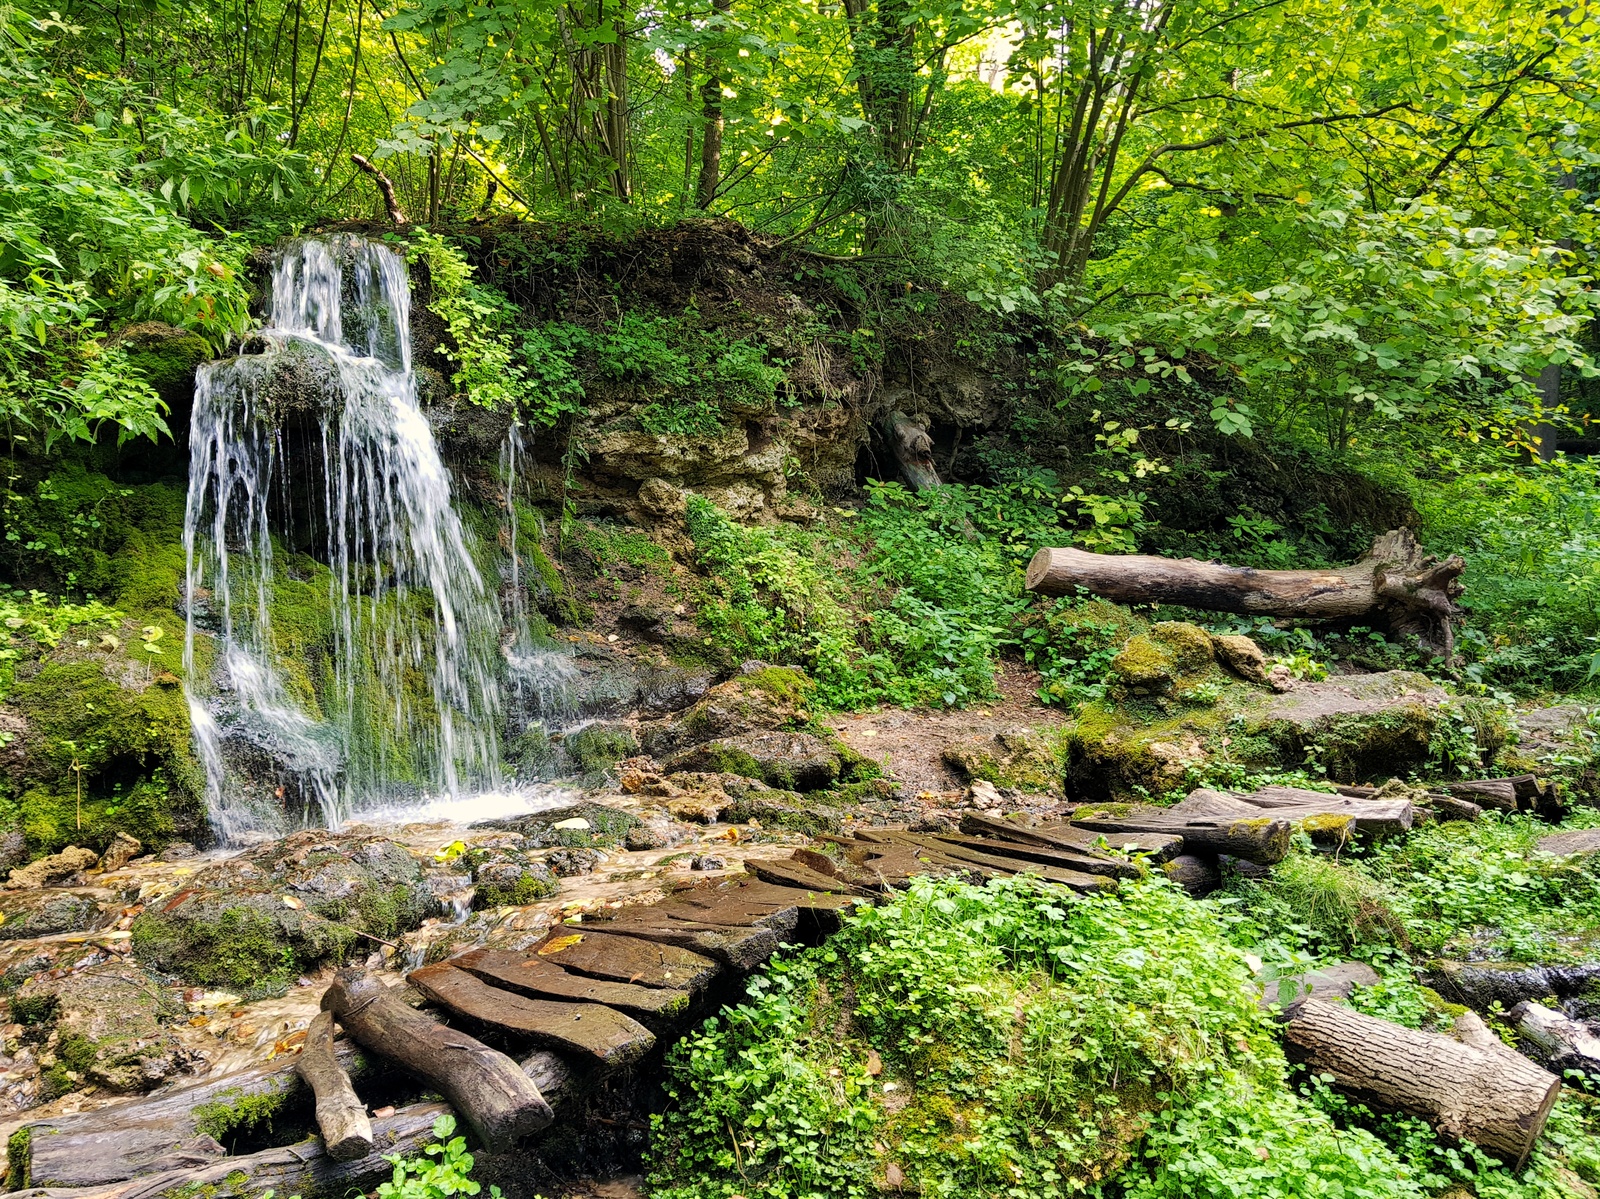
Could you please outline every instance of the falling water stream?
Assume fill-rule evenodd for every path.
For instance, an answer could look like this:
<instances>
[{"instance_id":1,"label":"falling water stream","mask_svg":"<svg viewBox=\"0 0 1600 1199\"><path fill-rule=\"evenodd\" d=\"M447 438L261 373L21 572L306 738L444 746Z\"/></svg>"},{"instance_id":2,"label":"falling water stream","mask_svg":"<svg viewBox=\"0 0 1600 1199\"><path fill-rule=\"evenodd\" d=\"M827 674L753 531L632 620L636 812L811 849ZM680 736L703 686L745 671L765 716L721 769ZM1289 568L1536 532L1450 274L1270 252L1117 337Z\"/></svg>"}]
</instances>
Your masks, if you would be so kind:
<instances>
[{"instance_id":1,"label":"falling water stream","mask_svg":"<svg viewBox=\"0 0 1600 1199\"><path fill-rule=\"evenodd\" d=\"M391 250L354 236L296 242L279 256L273 277L269 323L255 343L264 350L203 367L196 386L185 530L188 698L214 829L225 843L278 834L293 819L336 826L354 813L410 804L424 808L497 785L503 703L497 671L502 616L451 498L450 479L418 401L411 360L408 281L404 261Z\"/></svg>"}]
</instances>

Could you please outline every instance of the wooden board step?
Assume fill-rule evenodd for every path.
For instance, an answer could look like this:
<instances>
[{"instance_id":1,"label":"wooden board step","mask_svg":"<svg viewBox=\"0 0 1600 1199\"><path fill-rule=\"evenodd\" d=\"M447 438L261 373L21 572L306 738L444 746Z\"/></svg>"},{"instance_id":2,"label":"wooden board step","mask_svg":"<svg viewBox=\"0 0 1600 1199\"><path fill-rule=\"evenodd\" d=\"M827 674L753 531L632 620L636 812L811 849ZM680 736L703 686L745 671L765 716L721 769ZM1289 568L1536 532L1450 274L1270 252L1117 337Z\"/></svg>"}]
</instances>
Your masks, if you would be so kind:
<instances>
[{"instance_id":1,"label":"wooden board step","mask_svg":"<svg viewBox=\"0 0 1600 1199\"><path fill-rule=\"evenodd\" d=\"M1111 878L1139 878L1146 872L1140 864L1104 854L1089 854L1079 851L1046 846L1031 845L991 838L941 834L930 834L938 843L983 853L1051 866L1086 874L1102 875Z\"/></svg>"},{"instance_id":2,"label":"wooden board step","mask_svg":"<svg viewBox=\"0 0 1600 1199\"><path fill-rule=\"evenodd\" d=\"M664 904L651 908L625 909L603 922L596 921L596 926L609 933L687 950L713 959L742 972L753 970L764 962L776 951L781 939L773 929L765 927L746 927L689 919L678 919L662 911Z\"/></svg>"},{"instance_id":3,"label":"wooden board step","mask_svg":"<svg viewBox=\"0 0 1600 1199\"><path fill-rule=\"evenodd\" d=\"M848 895L862 894L861 890L848 882L824 875L794 860L766 859L745 859L744 869L766 883L818 893Z\"/></svg>"},{"instance_id":4,"label":"wooden board step","mask_svg":"<svg viewBox=\"0 0 1600 1199\"><path fill-rule=\"evenodd\" d=\"M531 999L493 986L446 961L410 972L407 980L428 998L455 1013L558 1050L586 1055L612 1070L641 1059L655 1044L655 1035L637 1021L604 1005Z\"/></svg>"},{"instance_id":5,"label":"wooden board step","mask_svg":"<svg viewBox=\"0 0 1600 1199\"><path fill-rule=\"evenodd\" d=\"M1182 836L1163 833L1096 833L1064 823L1051 823L1028 827L1009 820L969 811L962 816L960 826L962 831L976 836L995 837L1021 844L1099 853L1103 847L1115 851L1144 854L1151 863L1163 864L1182 852Z\"/></svg>"},{"instance_id":6,"label":"wooden board step","mask_svg":"<svg viewBox=\"0 0 1600 1199\"><path fill-rule=\"evenodd\" d=\"M549 960L499 949L479 948L449 959L447 964L462 969L490 985L533 998L604 1004L633 1018L658 1033L681 1024L689 1012L693 997L689 990L645 987L627 983L593 979L568 972Z\"/></svg>"},{"instance_id":7,"label":"wooden board step","mask_svg":"<svg viewBox=\"0 0 1600 1199\"><path fill-rule=\"evenodd\" d=\"M947 844L930 835L898 833L896 837L934 856L942 857L952 862L973 867L987 873L1006 875L1029 873L1047 881L1066 886L1081 893L1096 892L1114 888L1116 884L1113 879L1004 856L999 852L987 853ZM996 845L996 851L1004 850L1006 846Z\"/></svg>"},{"instance_id":8,"label":"wooden board step","mask_svg":"<svg viewBox=\"0 0 1600 1199\"><path fill-rule=\"evenodd\" d=\"M654 988L701 992L722 969L717 961L689 950L599 931L592 925L561 925L554 929L528 956L556 964L567 971L595 978Z\"/></svg>"}]
</instances>

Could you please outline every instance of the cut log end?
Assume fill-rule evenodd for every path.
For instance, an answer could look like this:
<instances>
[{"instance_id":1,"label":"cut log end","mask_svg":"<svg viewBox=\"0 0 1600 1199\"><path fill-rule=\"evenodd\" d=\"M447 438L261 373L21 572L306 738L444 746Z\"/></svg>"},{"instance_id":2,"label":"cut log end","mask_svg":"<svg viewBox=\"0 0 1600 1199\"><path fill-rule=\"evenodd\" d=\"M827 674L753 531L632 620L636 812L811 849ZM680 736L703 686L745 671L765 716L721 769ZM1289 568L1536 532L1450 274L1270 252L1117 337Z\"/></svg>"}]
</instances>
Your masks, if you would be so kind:
<instances>
[{"instance_id":1,"label":"cut log end","mask_svg":"<svg viewBox=\"0 0 1600 1199\"><path fill-rule=\"evenodd\" d=\"M367 1155L373 1148L372 1128L364 1105L357 1096L349 1077L337 1060L334 1048L334 1020L331 1012L321 1011L312 1021L308 1029L306 1042L296 1063L297 1072L315 1095L315 1116L328 1155L336 1161L350 1161Z\"/></svg>"}]
</instances>

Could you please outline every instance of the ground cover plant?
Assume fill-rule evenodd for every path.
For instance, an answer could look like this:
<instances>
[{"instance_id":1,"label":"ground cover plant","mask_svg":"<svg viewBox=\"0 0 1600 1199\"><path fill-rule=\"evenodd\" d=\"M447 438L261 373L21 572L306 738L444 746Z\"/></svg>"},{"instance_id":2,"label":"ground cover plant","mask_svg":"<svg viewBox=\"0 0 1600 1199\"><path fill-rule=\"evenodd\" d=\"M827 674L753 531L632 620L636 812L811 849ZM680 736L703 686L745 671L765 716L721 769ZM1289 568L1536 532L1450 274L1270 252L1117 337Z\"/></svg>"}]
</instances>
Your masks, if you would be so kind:
<instances>
[{"instance_id":1,"label":"ground cover plant","mask_svg":"<svg viewBox=\"0 0 1600 1199\"><path fill-rule=\"evenodd\" d=\"M1419 1121L1375 1118L1286 1066L1272 1021L1255 1007L1249 954L1259 931L1228 900L1196 904L1163 880L1126 887L1120 895L1081 898L1022 879L985 885L920 880L890 903L856 913L828 947L783 957L752 984L746 1002L726 1009L672 1052L669 1111L656 1118L651 1180L655 1196L858 1196L899 1185L928 1194L1166 1196L1282 1195L1420 1197L1466 1182L1481 1196L1561 1196L1564 1169L1595 1172L1594 1111L1580 1096L1563 1108L1547 1146L1518 1177L1469 1148L1444 1145ZM1375 989L1366 1004L1420 1024L1428 1011Z\"/></svg>"}]
</instances>

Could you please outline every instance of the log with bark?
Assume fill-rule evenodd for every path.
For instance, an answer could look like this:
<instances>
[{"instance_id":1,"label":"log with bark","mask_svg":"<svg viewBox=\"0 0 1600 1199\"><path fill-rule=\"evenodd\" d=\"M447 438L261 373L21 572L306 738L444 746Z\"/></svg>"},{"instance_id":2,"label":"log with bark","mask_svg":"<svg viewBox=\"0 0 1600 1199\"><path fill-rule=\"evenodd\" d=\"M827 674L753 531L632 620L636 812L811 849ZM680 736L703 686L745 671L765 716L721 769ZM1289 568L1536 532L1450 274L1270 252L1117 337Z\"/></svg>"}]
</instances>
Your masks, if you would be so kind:
<instances>
[{"instance_id":1,"label":"log with bark","mask_svg":"<svg viewBox=\"0 0 1600 1199\"><path fill-rule=\"evenodd\" d=\"M373 1149L362 1158L336 1163L317 1140L230 1158L215 1140L198 1132L195 1123L219 1105L234 1105L252 1098L285 1094L275 1118L288 1120L310 1095L297 1074L298 1058L289 1059L91 1111L23 1125L24 1140L12 1139L6 1182L9 1190L29 1188L87 1196L110 1187L112 1194L127 1188L128 1180L163 1179L155 1194L168 1187L242 1172L280 1179L279 1194L344 1196L349 1188L367 1189L393 1171L383 1154L416 1152L429 1141L433 1120L446 1109L435 1103L401 1108L393 1117L375 1122ZM550 1103L560 1102L576 1090L578 1081L569 1066L552 1052L541 1050L525 1058L519 1066ZM347 1040L335 1042L336 1061L359 1080L376 1077L377 1067L366 1068L367 1057ZM264 1187L250 1183L249 1195L258 1197ZM214 1199L236 1192L219 1189Z\"/></svg>"},{"instance_id":2,"label":"log with bark","mask_svg":"<svg viewBox=\"0 0 1600 1199\"><path fill-rule=\"evenodd\" d=\"M296 1062L296 1072L315 1095L315 1116L327 1153L336 1161L348 1161L367 1155L373 1148L373 1134L365 1106L357 1096L348 1074L338 1062L334 1047L334 1021L331 1012L322 1011L311 1021L304 1046Z\"/></svg>"},{"instance_id":3,"label":"log with bark","mask_svg":"<svg viewBox=\"0 0 1600 1199\"><path fill-rule=\"evenodd\" d=\"M1470 1011L1457 1021L1456 1037L1410 1029L1356 1011L1342 1004L1308 998L1287 1008L1284 1035L1290 1057L1334 1078L1335 1085L1375 1109L1418 1115L1446 1136L1470 1141L1518 1169L1524 1164L1560 1091L1561 1080L1499 1042Z\"/></svg>"},{"instance_id":4,"label":"log with bark","mask_svg":"<svg viewBox=\"0 0 1600 1199\"><path fill-rule=\"evenodd\" d=\"M1374 838L1409 833L1417 818L1413 803L1405 799L1361 799L1283 786L1266 786L1247 794L1198 788L1168 811L1190 818L1224 819L1245 818L1267 814L1284 819L1304 828L1315 842L1341 845L1357 832Z\"/></svg>"},{"instance_id":5,"label":"log with bark","mask_svg":"<svg viewBox=\"0 0 1600 1199\"><path fill-rule=\"evenodd\" d=\"M355 166L373 179L383 199L388 217L394 226L399 227L406 225L406 217L397 197L395 188L391 180L369 160L360 154L352 153L349 158Z\"/></svg>"},{"instance_id":6,"label":"log with bark","mask_svg":"<svg viewBox=\"0 0 1600 1199\"><path fill-rule=\"evenodd\" d=\"M925 427L904 412L895 411L882 418L881 429L886 443L895 457L904 477L914 492L940 487L941 483L933 457L934 444Z\"/></svg>"},{"instance_id":7,"label":"log with bark","mask_svg":"<svg viewBox=\"0 0 1600 1199\"><path fill-rule=\"evenodd\" d=\"M1264 865L1274 865L1285 857L1290 846L1291 825L1288 820L1266 812L1247 818L1192 818L1173 814L1171 810L1150 806L1112 804L1081 806L1073 811L1070 821L1073 826L1092 831L1119 834L1167 834L1182 837L1185 852L1201 851L1213 855L1225 855Z\"/></svg>"},{"instance_id":8,"label":"log with bark","mask_svg":"<svg viewBox=\"0 0 1600 1199\"><path fill-rule=\"evenodd\" d=\"M1415 635L1449 662L1453 654L1452 619L1460 613L1455 603L1462 591L1463 558L1454 555L1442 562L1424 552L1409 529L1396 529L1378 537L1364 557L1351 566L1319 570L1273 571L1146 555L1104 555L1071 548L1043 548L1035 554L1025 575L1028 589L1047 595L1075 595L1080 588L1120 603L1179 605L1211 611L1385 625L1396 635Z\"/></svg>"},{"instance_id":9,"label":"log with bark","mask_svg":"<svg viewBox=\"0 0 1600 1199\"><path fill-rule=\"evenodd\" d=\"M1506 1018L1555 1071L1578 1070L1584 1075L1588 1089L1600 1082L1600 1039L1584 1024L1566 1017L1562 1013L1531 1001L1523 1001L1508 1011Z\"/></svg>"},{"instance_id":10,"label":"log with bark","mask_svg":"<svg viewBox=\"0 0 1600 1199\"><path fill-rule=\"evenodd\" d=\"M491 1152L504 1152L524 1137L550 1125L554 1114L537 1087L510 1057L457 1030L448 1028L411 1008L374 976L360 969L341 969L325 993L321 1004L357 1042L435 1084Z\"/></svg>"}]
</instances>

